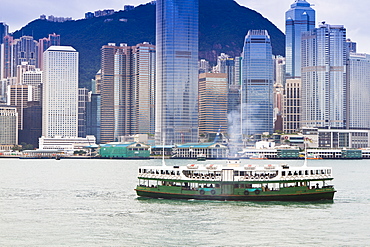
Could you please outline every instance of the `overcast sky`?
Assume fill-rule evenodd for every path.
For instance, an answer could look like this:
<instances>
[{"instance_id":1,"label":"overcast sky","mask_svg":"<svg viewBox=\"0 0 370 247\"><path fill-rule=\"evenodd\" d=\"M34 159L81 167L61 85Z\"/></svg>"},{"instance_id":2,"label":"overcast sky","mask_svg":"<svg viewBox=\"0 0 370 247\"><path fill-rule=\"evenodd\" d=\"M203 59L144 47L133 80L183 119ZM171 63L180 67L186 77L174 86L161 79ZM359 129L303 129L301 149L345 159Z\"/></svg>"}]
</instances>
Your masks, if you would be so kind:
<instances>
[{"instance_id":1,"label":"overcast sky","mask_svg":"<svg viewBox=\"0 0 370 247\"><path fill-rule=\"evenodd\" d=\"M58 16L59 17L71 17L74 19L79 19L84 17L84 13L101 9L115 9L116 11L122 9L124 5L135 5L135 6L149 2L149 0L77 0L16 0L0 0L0 21L4 22L8 24L11 32L19 29L31 21L38 18L41 14ZM324 21L329 24L338 25L344 25L347 30L347 37L357 42L357 52L363 52L370 53L370 16L368 12L370 7L370 0L353 0L349 1L327 0L308 0L316 11L316 17L317 23ZM285 13L295 0L236 0L239 4L255 10L271 21L285 33Z\"/></svg>"}]
</instances>

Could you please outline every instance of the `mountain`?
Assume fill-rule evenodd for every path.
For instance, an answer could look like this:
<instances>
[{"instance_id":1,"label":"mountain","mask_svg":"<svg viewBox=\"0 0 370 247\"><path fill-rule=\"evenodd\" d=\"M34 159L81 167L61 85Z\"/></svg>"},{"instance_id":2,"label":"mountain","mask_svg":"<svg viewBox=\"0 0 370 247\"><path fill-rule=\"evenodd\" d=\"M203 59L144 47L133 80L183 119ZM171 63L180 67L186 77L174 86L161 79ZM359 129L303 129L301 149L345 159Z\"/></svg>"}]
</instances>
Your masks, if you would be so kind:
<instances>
[{"instance_id":1,"label":"mountain","mask_svg":"<svg viewBox=\"0 0 370 247\"><path fill-rule=\"evenodd\" d=\"M31 35L37 40L47 36L52 33L61 34L61 45L69 45L74 47L80 54L80 86L90 88L90 82L100 68L100 48L107 43L126 43L131 46L146 41L155 44L155 5L149 3L144 5L141 5L130 11L120 11L110 16L98 17L90 19L84 19L60 23L37 19L31 22L21 29L13 33L14 37L18 38L23 35ZM222 52L234 56L239 56L242 50L245 36L250 29L264 29L268 31L272 40L273 54L278 55L285 55L285 35L273 24L256 11L241 6L233 0L199 0L199 57L204 58L215 64L217 60L217 56Z\"/></svg>"}]
</instances>

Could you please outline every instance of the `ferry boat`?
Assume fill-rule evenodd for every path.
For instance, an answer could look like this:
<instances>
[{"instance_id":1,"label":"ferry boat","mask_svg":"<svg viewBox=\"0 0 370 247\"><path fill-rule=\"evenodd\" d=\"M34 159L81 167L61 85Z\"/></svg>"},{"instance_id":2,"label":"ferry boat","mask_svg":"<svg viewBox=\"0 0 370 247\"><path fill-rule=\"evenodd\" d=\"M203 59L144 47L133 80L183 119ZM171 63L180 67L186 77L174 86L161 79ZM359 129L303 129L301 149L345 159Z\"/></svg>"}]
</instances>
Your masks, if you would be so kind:
<instances>
[{"instance_id":1,"label":"ferry boat","mask_svg":"<svg viewBox=\"0 0 370 247\"><path fill-rule=\"evenodd\" d=\"M227 165L211 164L204 165L200 164L190 164L186 166L151 166L139 167L138 172L138 177L139 183L135 189L138 196L142 197L176 199L222 200L247 201L304 201L333 200L335 189L330 183L333 179L332 172L332 168L326 167L307 167L306 165L298 167L293 167L286 164L276 165L269 164L265 165L243 165L238 161L228 161Z\"/></svg>"}]
</instances>

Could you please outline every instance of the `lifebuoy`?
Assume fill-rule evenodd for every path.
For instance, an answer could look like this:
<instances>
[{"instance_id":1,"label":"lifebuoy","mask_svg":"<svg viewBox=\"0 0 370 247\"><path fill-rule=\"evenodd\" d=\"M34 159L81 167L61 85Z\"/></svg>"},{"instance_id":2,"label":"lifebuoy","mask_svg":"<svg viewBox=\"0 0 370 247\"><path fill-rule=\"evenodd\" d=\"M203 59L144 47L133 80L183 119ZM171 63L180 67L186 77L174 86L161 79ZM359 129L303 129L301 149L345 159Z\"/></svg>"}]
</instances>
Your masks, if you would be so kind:
<instances>
[{"instance_id":1,"label":"lifebuoy","mask_svg":"<svg viewBox=\"0 0 370 247\"><path fill-rule=\"evenodd\" d=\"M249 191L247 190L245 190L244 193L244 195L249 195Z\"/></svg>"},{"instance_id":2,"label":"lifebuoy","mask_svg":"<svg viewBox=\"0 0 370 247\"><path fill-rule=\"evenodd\" d=\"M205 192L202 188L202 190L200 190L200 194L203 195L205 194Z\"/></svg>"},{"instance_id":3,"label":"lifebuoy","mask_svg":"<svg viewBox=\"0 0 370 247\"><path fill-rule=\"evenodd\" d=\"M258 195L260 194L260 190L255 190L255 194Z\"/></svg>"},{"instance_id":4,"label":"lifebuoy","mask_svg":"<svg viewBox=\"0 0 370 247\"><path fill-rule=\"evenodd\" d=\"M211 194L214 195L216 194L216 191L215 190L211 190Z\"/></svg>"},{"instance_id":5,"label":"lifebuoy","mask_svg":"<svg viewBox=\"0 0 370 247\"><path fill-rule=\"evenodd\" d=\"M254 178L254 176L250 176L250 179L253 180Z\"/></svg>"},{"instance_id":6,"label":"lifebuoy","mask_svg":"<svg viewBox=\"0 0 370 247\"><path fill-rule=\"evenodd\" d=\"M265 179L269 179L269 176L265 176Z\"/></svg>"}]
</instances>

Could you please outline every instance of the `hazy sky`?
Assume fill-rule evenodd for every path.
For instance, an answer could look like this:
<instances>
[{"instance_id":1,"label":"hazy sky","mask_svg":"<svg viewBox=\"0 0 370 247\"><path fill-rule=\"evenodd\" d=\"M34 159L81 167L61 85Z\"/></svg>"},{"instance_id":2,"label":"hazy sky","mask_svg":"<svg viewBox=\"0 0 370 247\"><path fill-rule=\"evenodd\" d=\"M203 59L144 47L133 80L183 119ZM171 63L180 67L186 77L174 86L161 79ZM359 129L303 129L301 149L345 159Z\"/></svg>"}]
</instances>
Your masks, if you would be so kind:
<instances>
[{"instance_id":1,"label":"hazy sky","mask_svg":"<svg viewBox=\"0 0 370 247\"><path fill-rule=\"evenodd\" d=\"M59 17L71 17L75 19L83 18L85 12L101 9L113 9L118 10L122 9L124 5L134 5L136 6L150 1L146 0L77 0L16 0L0 0L0 20L8 24L11 32L17 30L31 21L38 18L41 14L58 16ZM349 1L327 0L308 0L316 11L316 17L317 23L325 20L327 24L340 25L344 25L347 30L347 37L357 42L358 52L365 52L370 54L370 16L367 11L370 7L370 0L353 0ZM285 13L295 0L236 0L239 4L255 10L271 21L285 33Z\"/></svg>"}]
</instances>

